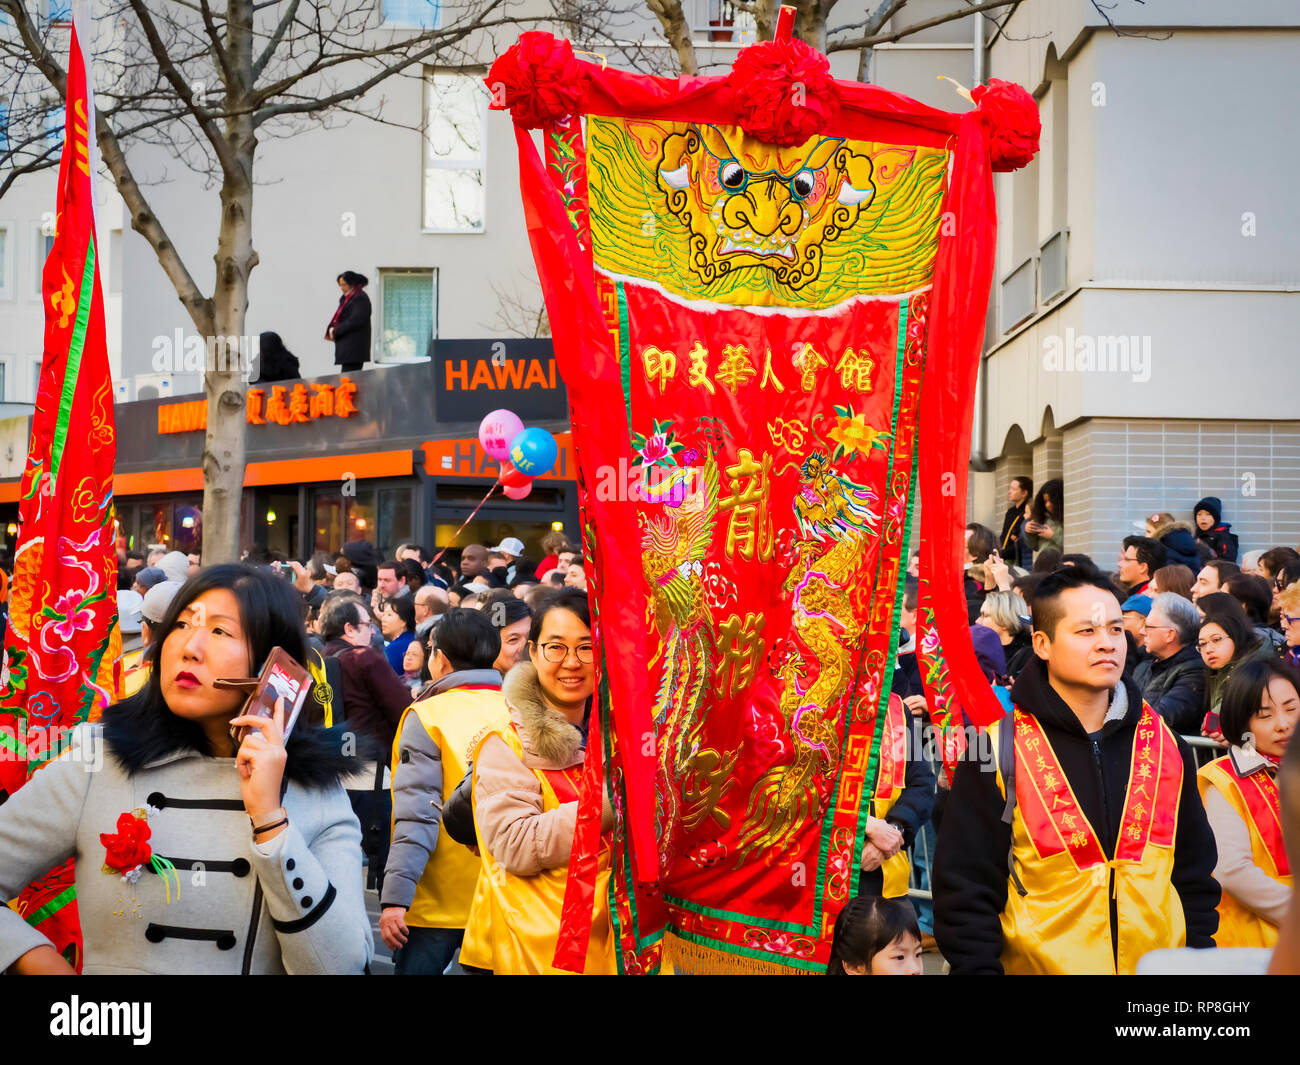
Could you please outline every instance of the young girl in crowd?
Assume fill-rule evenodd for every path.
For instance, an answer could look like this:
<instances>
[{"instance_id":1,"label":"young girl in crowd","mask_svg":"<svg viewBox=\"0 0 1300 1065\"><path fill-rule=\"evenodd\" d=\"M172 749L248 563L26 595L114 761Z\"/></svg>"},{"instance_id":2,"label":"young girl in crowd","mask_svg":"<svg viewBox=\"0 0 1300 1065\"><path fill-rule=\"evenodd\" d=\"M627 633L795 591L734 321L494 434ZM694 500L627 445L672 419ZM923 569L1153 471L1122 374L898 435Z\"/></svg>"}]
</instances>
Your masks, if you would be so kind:
<instances>
[{"instance_id":1,"label":"young girl in crowd","mask_svg":"<svg viewBox=\"0 0 1300 1065\"><path fill-rule=\"evenodd\" d=\"M1283 842L1279 790L1276 778L1280 761L1292 738L1300 712L1300 674L1276 659L1241 663L1225 687L1221 711L1222 732L1231 744L1228 754L1201 768L1197 782L1216 841L1218 857L1214 873L1223 890L1216 946L1272 948L1278 937L1278 927L1290 901L1292 878Z\"/></svg>"},{"instance_id":2,"label":"young girl in crowd","mask_svg":"<svg viewBox=\"0 0 1300 1065\"><path fill-rule=\"evenodd\" d=\"M922 952L920 932L915 912L909 900L860 895L851 899L837 917L827 975L922 975Z\"/></svg>"}]
</instances>

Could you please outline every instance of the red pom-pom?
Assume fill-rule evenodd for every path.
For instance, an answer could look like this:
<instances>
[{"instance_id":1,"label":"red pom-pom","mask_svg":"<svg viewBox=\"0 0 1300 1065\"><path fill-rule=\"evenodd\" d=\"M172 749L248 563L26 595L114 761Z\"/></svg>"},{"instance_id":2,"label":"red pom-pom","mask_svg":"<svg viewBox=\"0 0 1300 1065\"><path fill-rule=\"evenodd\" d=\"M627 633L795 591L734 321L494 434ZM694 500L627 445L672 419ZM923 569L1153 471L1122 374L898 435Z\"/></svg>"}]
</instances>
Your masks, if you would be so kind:
<instances>
[{"instance_id":1,"label":"red pom-pom","mask_svg":"<svg viewBox=\"0 0 1300 1065\"><path fill-rule=\"evenodd\" d=\"M750 45L740 50L728 78L728 84L734 94L739 125L748 133L767 143L785 147L800 144L835 120L839 110L838 95L827 57L799 39L769 41Z\"/></svg>"},{"instance_id":2,"label":"red pom-pom","mask_svg":"<svg viewBox=\"0 0 1300 1065\"><path fill-rule=\"evenodd\" d=\"M1027 165L1038 152L1041 124L1037 106L1031 95L1020 85L992 77L986 85L977 86L970 92L986 131L993 171L1006 172L1017 170Z\"/></svg>"},{"instance_id":3,"label":"red pom-pom","mask_svg":"<svg viewBox=\"0 0 1300 1065\"><path fill-rule=\"evenodd\" d=\"M492 96L491 109L510 110L514 123L525 128L540 128L581 112L587 73L575 56L571 44L546 32L529 31L521 34L518 42L496 59L484 80Z\"/></svg>"}]
</instances>

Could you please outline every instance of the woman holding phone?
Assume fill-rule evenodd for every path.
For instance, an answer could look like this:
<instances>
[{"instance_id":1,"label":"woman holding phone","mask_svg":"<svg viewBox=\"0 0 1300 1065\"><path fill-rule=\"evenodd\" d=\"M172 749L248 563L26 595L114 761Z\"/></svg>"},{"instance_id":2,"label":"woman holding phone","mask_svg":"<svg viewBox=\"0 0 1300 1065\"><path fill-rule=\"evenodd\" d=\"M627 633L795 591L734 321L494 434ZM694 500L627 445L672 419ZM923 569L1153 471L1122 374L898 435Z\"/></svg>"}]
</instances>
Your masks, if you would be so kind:
<instances>
[{"instance_id":1,"label":"woman holding phone","mask_svg":"<svg viewBox=\"0 0 1300 1065\"><path fill-rule=\"evenodd\" d=\"M74 730L71 746L0 806L0 899L14 899L31 882L71 857L76 863L76 889L86 973L361 973L374 952L363 900L359 827L339 779L356 761L341 754L340 736L299 722L285 743L285 703L279 699L273 719L241 716L246 691L218 687L215 681L254 677L277 645L301 663L307 654L297 592L276 577L244 565L219 565L198 572L176 593L149 652L156 660L142 691ZM0 969L25 974L72 972L74 966L18 914L0 905ZM237 750L231 729L254 728Z\"/></svg>"}]
</instances>

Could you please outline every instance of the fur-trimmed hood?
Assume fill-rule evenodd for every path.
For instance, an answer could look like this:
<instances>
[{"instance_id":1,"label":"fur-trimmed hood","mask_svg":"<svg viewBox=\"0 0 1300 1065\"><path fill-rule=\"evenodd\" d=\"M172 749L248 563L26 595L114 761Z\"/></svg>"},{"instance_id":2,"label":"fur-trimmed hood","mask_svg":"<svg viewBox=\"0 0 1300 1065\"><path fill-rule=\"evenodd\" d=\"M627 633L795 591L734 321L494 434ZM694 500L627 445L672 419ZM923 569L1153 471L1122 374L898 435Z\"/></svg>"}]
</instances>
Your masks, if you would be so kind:
<instances>
[{"instance_id":1,"label":"fur-trimmed hood","mask_svg":"<svg viewBox=\"0 0 1300 1065\"><path fill-rule=\"evenodd\" d=\"M582 761L585 747L581 731L563 716L545 705L536 668L527 661L513 666L502 684L502 693L519 732L526 755L538 763L537 768L566 768Z\"/></svg>"}]
</instances>

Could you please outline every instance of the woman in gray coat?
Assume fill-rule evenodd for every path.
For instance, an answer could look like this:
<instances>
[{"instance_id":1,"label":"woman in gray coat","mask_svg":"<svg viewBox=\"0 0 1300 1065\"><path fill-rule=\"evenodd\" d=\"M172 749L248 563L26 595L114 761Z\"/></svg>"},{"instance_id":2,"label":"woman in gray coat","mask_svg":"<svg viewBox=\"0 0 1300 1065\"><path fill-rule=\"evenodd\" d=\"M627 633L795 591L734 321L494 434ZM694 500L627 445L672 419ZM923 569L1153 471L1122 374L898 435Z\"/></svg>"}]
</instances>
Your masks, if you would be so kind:
<instances>
[{"instance_id":1,"label":"woman in gray coat","mask_svg":"<svg viewBox=\"0 0 1300 1065\"><path fill-rule=\"evenodd\" d=\"M297 722L286 745L282 702L274 720L239 717L245 692L215 686L218 679L255 677L276 645L305 662L305 638L295 593L284 581L244 565L224 565L202 570L178 592L159 627L148 681L137 695L105 711L101 722L76 728L69 746L0 807L0 900L14 898L31 882L73 857L86 973L361 973L374 952L363 900L360 831L339 778L357 763L342 753L344 736ZM23 974L71 972L69 961L19 915L0 904L0 969ZM256 727L236 749L231 727Z\"/></svg>"}]
</instances>

